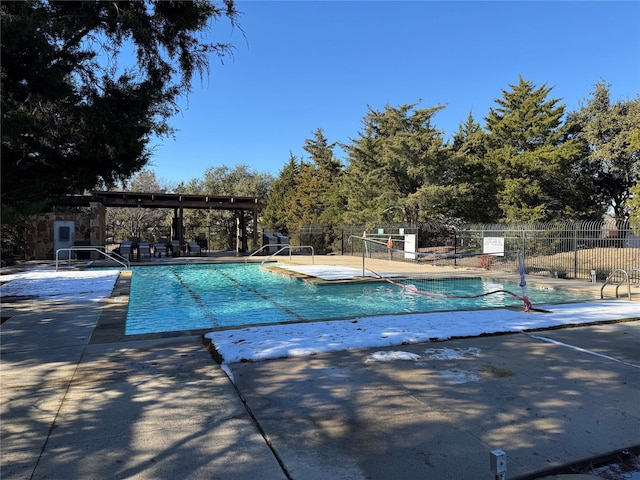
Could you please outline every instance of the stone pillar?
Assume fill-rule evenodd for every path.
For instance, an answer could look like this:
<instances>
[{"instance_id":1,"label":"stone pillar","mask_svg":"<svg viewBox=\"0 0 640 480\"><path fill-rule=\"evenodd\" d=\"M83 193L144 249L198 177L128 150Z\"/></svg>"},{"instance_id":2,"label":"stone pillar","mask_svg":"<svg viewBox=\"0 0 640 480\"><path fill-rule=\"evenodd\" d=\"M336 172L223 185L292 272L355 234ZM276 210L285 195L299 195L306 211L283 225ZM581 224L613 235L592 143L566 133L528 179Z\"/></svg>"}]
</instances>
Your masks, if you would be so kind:
<instances>
[{"instance_id":1,"label":"stone pillar","mask_svg":"<svg viewBox=\"0 0 640 480\"><path fill-rule=\"evenodd\" d=\"M92 246L105 246L106 242L106 208L102 203L94 202L90 202L90 209L89 234L89 244ZM98 257L102 258L102 256L96 252L91 252L91 259L98 259Z\"/></svg>"}]
</instances>

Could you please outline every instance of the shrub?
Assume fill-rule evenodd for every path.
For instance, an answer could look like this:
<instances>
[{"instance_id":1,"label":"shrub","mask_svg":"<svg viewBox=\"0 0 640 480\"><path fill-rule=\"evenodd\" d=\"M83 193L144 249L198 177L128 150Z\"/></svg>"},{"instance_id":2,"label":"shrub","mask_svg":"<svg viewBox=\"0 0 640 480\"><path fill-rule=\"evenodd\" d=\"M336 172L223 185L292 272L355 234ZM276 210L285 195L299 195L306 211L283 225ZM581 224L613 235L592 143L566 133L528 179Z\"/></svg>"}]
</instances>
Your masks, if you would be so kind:
<instances>
[{"instance_id":1,"label":"shrub","mask_svg":"<svg viewBox=\"0 0 640 480\"><path fill-rule=\"evenodd\" d=\"M551 276L555 277L556 278L560 278L564 279L568 278L566 268L562 266L552 266L550 269Z\"/></svg>"},{"instance_id":2,"label":"shrub","mask_svg":"<svg viewBox=\"0 0 640 480\"><path fill-rule=\"evenodd\" d=\"M491 266L495 263L496 259L492 256L487 254L484 254L480 257L479 262L479 266L484 269L486 270L490 270Z\"/></svg>"}]
</instances>

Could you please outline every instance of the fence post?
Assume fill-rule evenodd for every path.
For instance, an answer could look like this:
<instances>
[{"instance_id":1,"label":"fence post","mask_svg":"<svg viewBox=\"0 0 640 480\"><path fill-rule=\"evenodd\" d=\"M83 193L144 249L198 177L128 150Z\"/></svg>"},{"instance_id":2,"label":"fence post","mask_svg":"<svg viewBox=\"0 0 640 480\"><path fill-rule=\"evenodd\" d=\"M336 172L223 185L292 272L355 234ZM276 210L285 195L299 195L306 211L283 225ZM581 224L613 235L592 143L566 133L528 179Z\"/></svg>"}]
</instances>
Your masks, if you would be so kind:
<instances>
[{"instance_id":1,"label":"fence post","mask_svg":"<svg viewBox=\"0 0 640 480\"><path fill-rule=\"evenodd\" d=\"M457 229L454 229L454 266L457 266Z\"/></svg>"},{"instance_id":2,"label":"fence post","mask_svg":"<svg viewBox=\"0 0 640 480\"><path fill-rule=\"evenodd\" d=\"M577 229L577 225L573 223L574 233L574 274L573 278L576 279L578 278L578 254Z\"/></svg>"}]
</instances>

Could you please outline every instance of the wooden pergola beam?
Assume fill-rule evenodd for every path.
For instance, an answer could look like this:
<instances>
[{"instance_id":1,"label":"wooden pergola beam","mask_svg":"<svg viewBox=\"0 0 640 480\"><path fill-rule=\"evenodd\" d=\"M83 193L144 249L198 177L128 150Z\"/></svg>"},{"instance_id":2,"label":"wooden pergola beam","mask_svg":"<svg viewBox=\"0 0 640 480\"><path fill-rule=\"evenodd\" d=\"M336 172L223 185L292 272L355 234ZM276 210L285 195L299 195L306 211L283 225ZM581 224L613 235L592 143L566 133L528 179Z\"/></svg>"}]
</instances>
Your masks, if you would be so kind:
<instances>
[{"instance_id":1,"label":"wooden pergola beam","mask_svg":"<svg viewBox=\"0 0 640 480\"><path fill-rule=\"evenodd\" d=\"M179 212L177 218L180 223L179 230L181 238L183 230L182 221L182 209L197 209L247 211L253 212L253 242L254 246L258 244L257 218L258 212L266 207L266 203L262 202L259 197L239 196L204 195L180 194L145 192L96 191L88 195L68 195L57 199L51 204L70 206L89 206L93 203L98 203L108 207L133 208L161 208L174 209L174 212ZM246 238L246 226L243 222L242 226L244 230L243 234Z\"/></svg>"}]
</instances>

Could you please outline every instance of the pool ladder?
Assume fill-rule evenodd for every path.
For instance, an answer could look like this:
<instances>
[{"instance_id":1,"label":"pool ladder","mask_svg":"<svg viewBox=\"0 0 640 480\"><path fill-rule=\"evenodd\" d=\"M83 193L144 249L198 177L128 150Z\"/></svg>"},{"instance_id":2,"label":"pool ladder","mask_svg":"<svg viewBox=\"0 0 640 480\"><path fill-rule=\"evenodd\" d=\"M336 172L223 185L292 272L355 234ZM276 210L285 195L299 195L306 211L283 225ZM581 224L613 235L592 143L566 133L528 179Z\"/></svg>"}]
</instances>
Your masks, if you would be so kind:
<instances>
[{"instance_id":1,"label":"pool ladder","mask_svg":"<svg viewBox=\"0 0 640 480\"><path fill-rule=\"evenodd\" d=\"M602 286L600 291L601 299L605 298L603 292L606 285L611 284L614 278L617 274L621 274L622 278L616 285L616 299L619 295L618 292L619 288L622 284L626 282L627 286L627 295L630 301L631 299L631 274L635 272L640 275L640 268L635 268L628 271L624 269L617 269L610 274L604 282Z\"/></svg>"}]
</instances>

